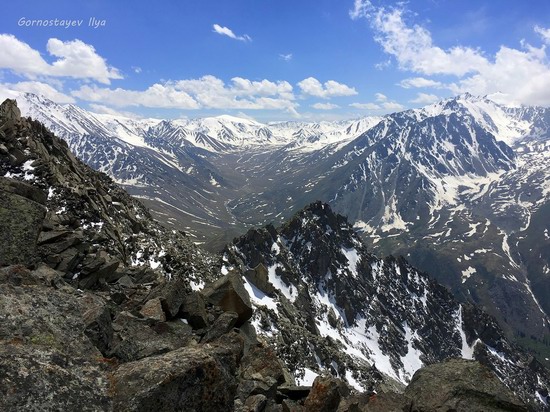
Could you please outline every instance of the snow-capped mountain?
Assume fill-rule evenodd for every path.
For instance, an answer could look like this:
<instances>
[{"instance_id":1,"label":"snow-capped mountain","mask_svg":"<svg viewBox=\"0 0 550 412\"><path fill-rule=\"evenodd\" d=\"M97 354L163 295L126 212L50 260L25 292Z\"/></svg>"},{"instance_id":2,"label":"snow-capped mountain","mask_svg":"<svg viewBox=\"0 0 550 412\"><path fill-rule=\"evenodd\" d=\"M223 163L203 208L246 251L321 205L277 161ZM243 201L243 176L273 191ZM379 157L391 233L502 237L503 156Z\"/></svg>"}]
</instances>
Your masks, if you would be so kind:
<instances>
[{"instance_id":1,"label":"snow-capped mountain","mask_svg":"<svg viewBox=\"0 0 550 412\"><path fill-rule=\"evenodd\" d=\"M550 311L550 232L549 221L550 173L548 169L550 110L537 107L506 107L487 99L466 94L421 108L388 115L381 118L366 118L353 121L312 123L288 122L264 125L250 120L224 116L213 118L186 120L131 119L87 112L73 105L59 105L28 93L20 98L23 113L43 122L66 140L79 157L91 166L112 176L130 192L144 201L158 220L197 237L198 242L208 241L211 248L217 248L252 225L280 223L307 204L321 199L350 219L370 249L381 254L403 254L416 266L432 274L463 300L479 303L498 319L508 334L542 341L550 331L547 316Z\"/></svg>"},{"instance_id":2,"label":"snow-capped mountain","mask_svg":"<svg viewBox=\"0 0 550 412\"><path fill-rule=\"evenodd\" d=\"M278 175L278 187L258 195L247 195L228 204L237 216L254 216L258 221L286 210L296 210L300 205L320 199L329 202L336 211L347 216L363 234L369 248L381 254L404 254L416 266L431 273L463 299L479 303L500 320L507 331L543 339L549 332L548 255L548 212L547 207L550 195L550 174L548 170L548 108L506 108L484 98L464 95L423 108L392 114L340 149L330 153L321 150L300 159L290 159L286 172ZM530 229L542 243L535 254L528 235ZM538 216L536 226L532 226L534 216ZM504 141L515 142L512 148Z\"/></svg>"}]
</instances>

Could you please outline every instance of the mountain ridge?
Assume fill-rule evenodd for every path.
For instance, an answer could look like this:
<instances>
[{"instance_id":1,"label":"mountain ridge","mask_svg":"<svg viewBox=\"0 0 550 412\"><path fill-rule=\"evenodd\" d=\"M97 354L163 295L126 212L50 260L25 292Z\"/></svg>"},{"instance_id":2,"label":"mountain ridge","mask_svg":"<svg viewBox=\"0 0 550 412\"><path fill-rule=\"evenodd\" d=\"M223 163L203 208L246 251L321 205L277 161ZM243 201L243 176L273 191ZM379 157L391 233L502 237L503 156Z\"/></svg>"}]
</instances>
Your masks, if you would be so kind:
<instances>
[{"instance_id":1,"label":"mountain ridge","mask_svg":"<svg viewBox=\"0 0 550 412\"><path fill-rule=\"evenodd\" d=\"M327 124L310 125L308 131L299 123L280 123L289 137L297 131L301 140L297 150L292 143L241 147L232 145L215 135L202 137L218 147L216 152L192 145L174 130L174 139L149 138L157 147L137 147L124 142L117 142L104 135L68 135L69 144L87 164L107 173L150 207L155 218L172 227L184 230L198 242L209 242L213 250L220 248L229 240L253 225L279 224L306 205L318 199L328 202L337 212L348 216L372 250L380 254L402 254L423 270L438 275L438 280L451 288L456 297L482 305L500 321L510 335L519 334L541 341L549 335L548 316L550 305L547 274L550 263L544 253L535 254L523 234L532 232L542 243L541 250L546 250L545 222L539 228L529 227L532 216L543 222L549 196L550 177L546 167L550 110L542 108L508 107L499 105L486 98L466 94L424 107L388 115L365 125L353 139L335 142L315 134ZM523 320L527 317L533 320L527 326ZM161 133L170 137L168 128Z\"/></svg>"}]
</instances>

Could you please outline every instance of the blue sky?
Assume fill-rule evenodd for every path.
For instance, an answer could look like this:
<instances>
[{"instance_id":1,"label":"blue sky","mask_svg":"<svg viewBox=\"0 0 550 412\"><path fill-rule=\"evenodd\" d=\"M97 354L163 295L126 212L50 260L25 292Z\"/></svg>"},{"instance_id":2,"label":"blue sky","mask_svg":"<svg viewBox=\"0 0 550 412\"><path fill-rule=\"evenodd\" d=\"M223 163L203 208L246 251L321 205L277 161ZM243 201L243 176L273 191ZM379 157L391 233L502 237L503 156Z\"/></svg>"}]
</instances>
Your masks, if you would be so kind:
<instances>
[{"instance_id":1,"label":"blue sky","mask_svg":"<svg viewBox=\"0 0 550 412\"><path fill-rule=\"evenodd\" d=\"M59 102L72 102L96 111L160 117L199 117L225 113L252 117L261 121L296 119L307 120L331 120L385 113L424 105L439 99L467 91L481 95L487 94L501 103L550 105L550 65L546 48L550 43L550 2L543 0L519 1L421 0L403 2L356 0L244 0L148 1L116 2L111 0L61 1L27 0L7 3L0 18L0 95L5 96L22 91L39 92ZM74 21L75 27L53 26L51 20Z\"/></svg>"}]
</instances>

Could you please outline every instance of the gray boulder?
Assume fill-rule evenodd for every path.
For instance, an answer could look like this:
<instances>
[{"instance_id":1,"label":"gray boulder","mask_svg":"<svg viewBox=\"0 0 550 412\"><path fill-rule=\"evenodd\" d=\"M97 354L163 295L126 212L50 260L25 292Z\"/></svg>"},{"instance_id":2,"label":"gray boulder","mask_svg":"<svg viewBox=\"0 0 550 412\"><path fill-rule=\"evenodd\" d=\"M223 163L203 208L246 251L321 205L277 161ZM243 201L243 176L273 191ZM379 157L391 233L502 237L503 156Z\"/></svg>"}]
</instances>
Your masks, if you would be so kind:
<instances>
[{"instance_id":1,"label":"gray boulder","mask_svg":"<svg viewBox=\"0 0 550 412\"><path fill-rule=\"evenodd\" d=\"M220 279L207 286L201 292L209 303L219 306L226 312L234 312L238 314L238 320L236 326L239 327L251 318L253 311L249 295L245 289L241 277L235 272L231 272Z\"/></svg>"},{"instance_id":2,"label":"gray boulder","mask_svg":"<svg viewBox=\"0 0 550 412\"><path fill-rule=\"evenodd\" d=\"M428 366L417 371L405 391L405 395L412 400L410 411L414 412L427 411L487 412L507 411L524 412L528 410L517 398L496 376L492 371L478 362L461 359L454 359L449 361Z\"/></svg>"},{"instance_id":3,"label":"gray boulder","mask_svg":"<svg viewBox=\"0 0 550 412\"><path fill-rule=\"evenodd\" d=\"M232 411L236 387L236 382L234 374L236 362L228 363L228 359L235 359L231 353L231 349L220 347L214 348L208 347L188 347L179 349L160 356L151 357L121 365L112 376L114 401L114 409L118 411Z\"/></svg>"}]
</instances>

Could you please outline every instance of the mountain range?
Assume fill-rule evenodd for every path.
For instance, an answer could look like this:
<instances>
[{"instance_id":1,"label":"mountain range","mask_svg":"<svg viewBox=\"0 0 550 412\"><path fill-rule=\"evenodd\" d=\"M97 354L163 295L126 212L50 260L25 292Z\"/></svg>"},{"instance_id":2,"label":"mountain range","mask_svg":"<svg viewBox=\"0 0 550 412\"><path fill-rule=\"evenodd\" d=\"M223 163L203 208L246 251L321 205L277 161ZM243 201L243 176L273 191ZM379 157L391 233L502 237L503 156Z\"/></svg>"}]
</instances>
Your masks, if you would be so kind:
<instances>
[{"instance_id":1,"label":"mountain range","mask_svg":"<svg viewBox=\"0 0 550 412\"><path fill-rule=\"evenodd\" d=\"M74 105L59 105L34 94L23 94L18 100L23 113L41 122L65 140L78 157L93 168L106 173L149 207L154 217L168 227L180 229L211 250L220 250L229 240L254 226L282 223L305 206L320 199L348 218L368 249L380 255L403 255L415 266L448 287L459 300L476 304L497 318L505 333L538 353L543 361L548 354L550 295L550 220L548 159L550 110L538 107L511 107L500 105L487 98L465 94L418 109L349 121L312 123L292 122L265 124L229 116L188 120L136 119L88 112Z\"/></svg>"},{"instance_id":2,"label":"mountain range","mask_svg":"<svg viewBox=\"0 0 550 412\"><path fill-rule=\"evenodd\" d=\"M0 404L3 410L212 410L261 411L448 410L519 411L547 409L550 373L539 361L509 340L494 318L474 305L457 301L447 289L401 257L376 257L344 216L336 214L328 204L319 201L309 204L277 228L272 225L252 229L230 242L217 256L201 250L185 233L159 225L143 205L103 173L95 171L75 157L66 143L38 122L22 117L14 101L9 100L0 105L0 213L2 220L0 251L0 318L0 369L2 377Z\"/></svg>"}]
</instances>

